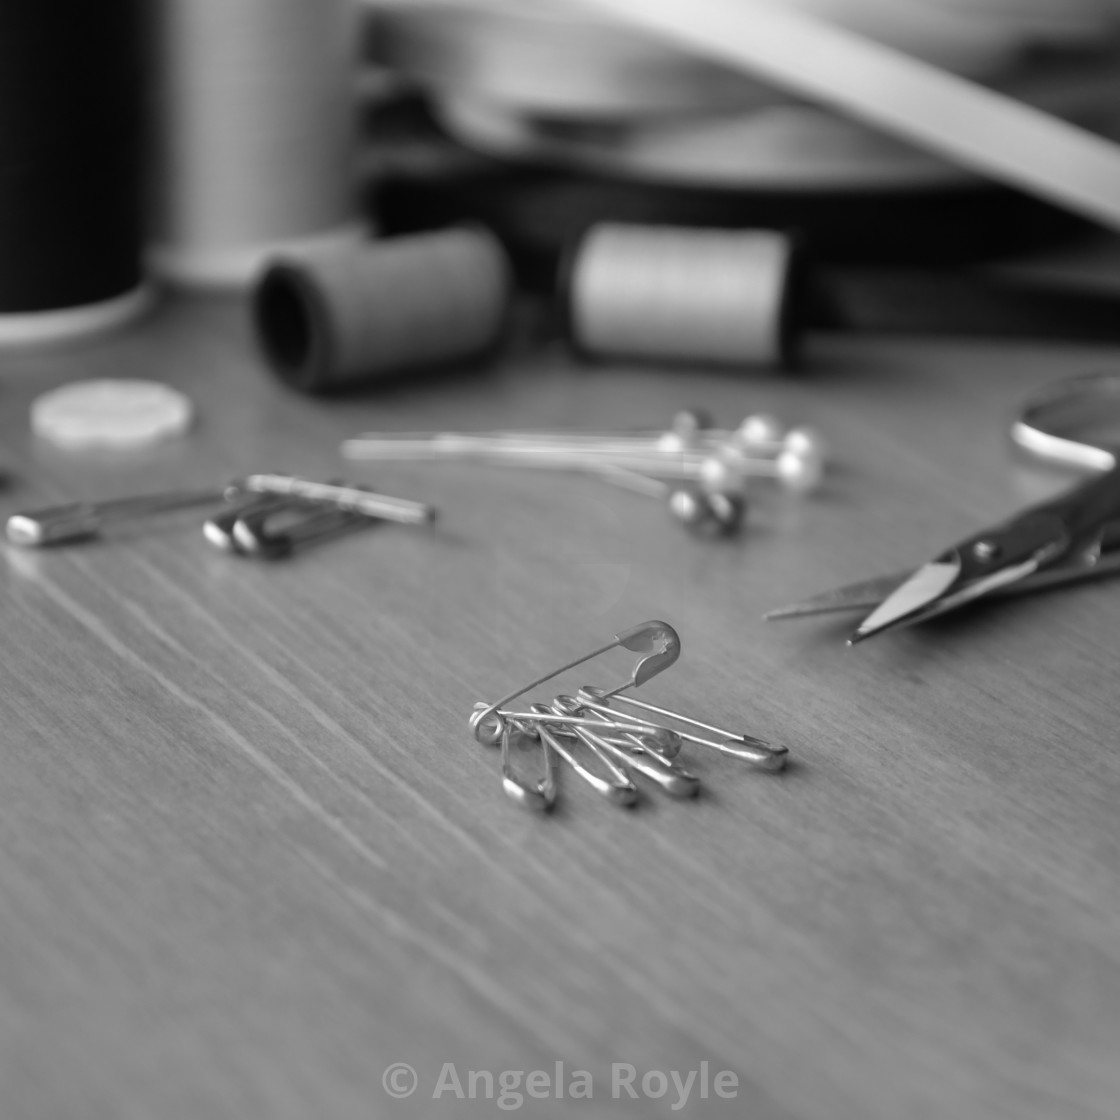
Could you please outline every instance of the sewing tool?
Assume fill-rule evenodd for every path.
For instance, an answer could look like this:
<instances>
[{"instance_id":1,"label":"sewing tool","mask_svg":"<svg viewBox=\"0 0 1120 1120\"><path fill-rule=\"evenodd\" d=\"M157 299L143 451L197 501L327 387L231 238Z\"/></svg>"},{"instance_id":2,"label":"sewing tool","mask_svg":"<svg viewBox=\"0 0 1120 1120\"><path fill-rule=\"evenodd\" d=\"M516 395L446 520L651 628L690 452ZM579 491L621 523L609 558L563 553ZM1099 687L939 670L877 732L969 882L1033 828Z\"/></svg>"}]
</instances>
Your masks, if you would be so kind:
<instances>
[{"instance_id":1,"label":"sewing tool","mask_svg":"<svg viewBox=\"0 0 1120 1120\"><path fill-rule=\"evenodd\" d=\"M30 548L64 544L94 536L110 524L205 505L232 503L231 507L206 519L203 535L210 543L226 552L249 554L272 559L287 555L299 546L328 539L357 526L383 520L413 525L431 524L437 512L429 505L374 493L365 488L318 482L275 474L253 474L217 488L169 492L95 502L74 502L10 515L5 528L9 542ZM271 519L282 516L279 526Z\"/></svg>"},{"instance_id":2,"label":"sewing tool","mask_svg":"<svg viewBox=\"0 0 1120 1120\"><path fill-rule=\"evenodd\" d=\"M320 483L278 475L252 475L246 481L246 488L274 499L238 514L232 521L231 533L236 550L246 555L275 559L288 555L304 545L325 542L374 521L389 521L409 525L430 525L436 518L435 507L422 503L383 495L357 487L333 483ZM316 511L309 517L308 504Z\"/></svg>"},{"instance_id":3,"label":"sewing tool","mask_svg":"<svg viewBox=\"0 0 1120 1120\"><path fill-rule=\"evenodd\" d=\"M242 549L234 534L235 527L241 518L253 516L261 512L278 510L288 505L283 498L267 494L249 494L238 498L237 494L232 494L227 497L228 506L206 519L203 525L203 537L215 547L230 554L242 554Z\"/></svg>"},{"instance_id":4,"label":"sewing tool","mask_svg":"<svg viewBox=\"0 0 1120 1120\"><path fill-rule=\"evenodd\" d=\"M599 753L609 756L624 771L633 771L653 782L669 796L680 798L696 796L700 787L699 779L676 762L653 749L631 732L632 740L627 750L605 734L594 731L585 723L569 725L577 737L590 746L594 745ZM559 694L553 702L553 711L561 715L579 717L585 710L585 706L573 696ZM616 726L608 716L600 715L598 722L602 724L604 732L614 730Z\"/></svg>"},{"instance_id":5,"label":"sewing tool","mask_svg":"<svg viewBox=\"0 0 1120 1120\"><path fill-rule=\"evenodd\" d=\"M672 485L661 479L608 463L597 467L594 474L613 485L663 501L673 518L690 530L698 532L714 531L717 535L730 536L738 532L746 519L748 504L744 493L716 491L710 494L700 487Z\"/></svg>"},{"instance_id":6,"label":"sewing tool","mask_svg":"<svg viewBox=\"0 0 1120 1120\"><path fill-rule=\"evenodd\" d=\"M788 754L787 748L770 744L765 741L741 732L729 731L628 696L604 692L589 685L579 689L579 701L587 709L614 716L613 703L649 712L666 719L715 734L720 738L714 740L701 737L694 733L676 728L672 729L679 738L752 764L764 770L779 770L784 767ZM654 727L665 726L651 720L630 716L639 723Z\"/></svg>"},{"instance_id":7,"label":"sewing tool","mask_svg":"<svg viewBox=\"0 0 1120 1120\"><path fill-rule=\"evenodd\" d=\"M154 95L154 243L148 254L153 267L163 276L180 283L241 286L251 282L265 257L284 247L345 244L361 237L353 170L356 117L354 91L358 8L350 0L162 0L152 20Z\"/></svg>"},{"instance_id":8,"label":"sewing tool","mask_svg":"<svg viewBox=\"0 0 1120 1120\"><path fill-rule=\"evenodd\" d=\"M275 560L288 557L298 549L314 544L321 544L371 524L371 520L358 515L332 510L309 510L299 502L281 500L240 513L232 522L233 551L237 554L260 559Z\"/></svg>"},{"instance_id":9,"label":"sewing tool","mask_svg":"<svg viewBox=\"0 0 1120 1120\"><path fill-rule=\"evenodd\" d=\"M1017 594L1080 582L1120 571L1120 469L1117 449L1063 434L1053 426L1071 414L1088 415L1099 421L1101 411L1120 397L1120 374L1096 374L1065 380L1030 397L1010 429L1015 444L1035 457L1097 471L1097 475L1057 498L1025 509L1006 521L968 537L912 572L861 581L767 613L768 620L856 609L872 610L848 640L852 644L888 630L921 622L981 599Z\"/></svg>"},{"instance_id":10,"label":"sewing tool","mask_svg":"<svg viewBox=\"0 0 1120 1120\"><path fill-rule=\"evenodd\" d=\"M511 293L510 267L501 244L483 228L460 228L273 257L254 287L252 320L263 352L271 368L293 388L315 393L350 389L413 370L477 361L499 344L507 322Z\"/></svg>"},{"instance_id":11,"label":"sewing tool","mask_svg":"<svg viewBox=\"0 0 1120 1120\"><path fill-rule=\"evenodd\" d=\"M4 107L0 139L0 346L53 342L85 336L129 322L147 307L150 293L144 287L140 261L142 236L140 123L142 117L141 32L140 7L131 0L110 0L96 5L74 0L45 5L34 0L7 0L0 8L0 82Z\"/></svg>"},{"instance_id":12,"label":"sewing tool","mask_svg":"<svg viewBox=\"0 0 1120 1120\"><path fill-rule=\"evenodd\" d=\"M582 763L561 737L553 732L547 723L536 720L533 725L533 731L522 733L535 735L542 742L545 754L554 753L569 765L576 774L596 792L614 804L625 806L633 805L638 797L637 789L624 770L607 760L603 760L600 754L592 752L604 765L609 777L599 775ZM533 704L533 712L537 715L555 715L545 704ZM515 801L519 800L515 790L504 784L507 794L512 796Z\"/></svg>"},{"instance_id":13,"label":"sewing tool","mask_svg":"<svg viewBox=\"0 0 1120 1120\"><path fill-rule=\"evenodd\" d=\"M749 735L734 733L622 694L643 684L675 663L682 650L678 633L665 622L654 620L623 631L610 642L519 688L496 703L476 702L469 723L478 742L500 747L502 780L505 793L524 807L539 811L551 809L557 795L552 752L598 793L618 805L633 805L640 795L631 775L636 774L673 798L689 798L699 792L699 779L678 760L682 740L702 745L766 771L781 770L789 751ZM509 708L514 701L542 685L619 647L642 654L628 678L610 689L582 686L577 696L560 694L549 702L533 701L521 711ZM542 777L529 783L515 775L512 764L511 746L515 735L523 743L539 742L544 755ZM659 716L661 723L644 716L620 715L613 706L617 702ZM706 731L720 737L712 740L668 724ZM596 761L596 770L580 760L578 750Z\"/></svg>"},{"instance_id":14,"label":"sewing tool","mask_svg":"<svg viewBox=\"0 0 1120 1120\"><path fill-rule=\"evenodd\" d=\"M603 432L366 433L343 443L342 456L356 461L447 460L588 473L621 488L663 501L672 517L691 530L729 536L740 530L748 510L747 487L752 477L774 478L786 491L805 496L818 488L824 477L827 452L824 440L812 427L785 429L773 416L748 416L735 430L708 427L706 419L692 410L683 410L667 431Z\"/></svg>"},{"instance_id":15,"label":"sewing tool","mask_svg":"<svg viewBox=\"0 0 1120 1120\"><path fill-rule=\"evenodd\" d=\"M786 366L794 357L798 329L792 296L796 256L794 241L786 234L768 230L704 229L602 223L591 228L572 250L571 264L561 291L569 338L577 353L592 360L636 358L663 362L694 362L743 368Z\"/></svg>"},{"instance_id":16,"label":"sewing tool","mask_svg":"<svg viewBox=\"0 0 1120 1120\"><path fill-rule=\"evenodd\" d=\"M59 447L75 451L100 448L124 451L161 442L182 434L190 427L194 414L193 404L185 394L165 384L137 379L100 379L72 383L40 395L32 402L30 414L33 433Z\"/></svg>"},{"instance_id":17,"label":"sewing tool","mask_svg":"<svg viewBox=\"0 0 1120 1120\"><path fill-rule=\"evenodd\" d=\"M557 792L555 769L551 739L547 732L541 737L546 747L543 751L543 776L530 786L514 774L511 757L511 736L516 733L508 722L502 729L501 740L501 768L503 788L507 795L527 809L540 812L547 812L553 807Z\"/></svg>"},{"instance_id":18,"label":"sewing tool","mask_svg":"<svg viewBox=\"0 0 1120 1120\"><path fill-rule=\"evenodd\" d=\"M94 536L110 524L220 502L231 493L228 487L148 495L97 502L73 502L10 515L6 524L6 536L10 543L26 547L37 547L66 544Z\"/></svg>"}]
</instances>

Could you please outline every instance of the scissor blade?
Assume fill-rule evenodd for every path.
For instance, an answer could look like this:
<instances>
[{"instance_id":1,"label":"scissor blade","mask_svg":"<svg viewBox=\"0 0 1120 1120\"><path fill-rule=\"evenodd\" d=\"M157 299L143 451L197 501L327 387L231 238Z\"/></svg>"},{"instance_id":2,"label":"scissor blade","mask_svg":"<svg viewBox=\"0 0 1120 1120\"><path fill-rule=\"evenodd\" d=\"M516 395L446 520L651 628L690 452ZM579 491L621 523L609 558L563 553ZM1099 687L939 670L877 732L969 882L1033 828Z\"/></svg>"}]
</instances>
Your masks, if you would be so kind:
<instances>
[{"instance_id":1,"label":"scissor blade","mask_svg":"<svg viewBox=\"0 0 1120 1120\"><path fill-rule=\"evenodd\" d=\"M1099 536L1077 551L1068 554L1052 566L1046 566L1015 582L990 590L992 598L1010 597L1058 588L1108 577L1120 572L1120 522L1104 526ZM874 609L911 577L910 573L896 572L841 586L768 611L762 617L768 621L780 621L822 614Z\"/></svg>"},{"instance_id":2,"label":"scissor blade","mask_svg":"<svg viewBox=\"0 0 1120 1120\"><path fill-rule=\"evenodd\" d=\"M968 570L958 550L952 550L938 560L923 566L864 620L847 641L851 645L889 629L921 622L991 594L1001 588L1017 584L1038 571L1046 555L1041 552L1017 563L1007 564L979 577L969 578L963 575Z\"/></svg>"},{"instance_id":3,"label":"scissor blade","mask_svg":"<svg viewBox=\"0 0 1120 1120\"><path fill-rule=\"evenodd\" d=\"M962 569L959 554L950 553L919 568L891 593L863 620L849 639L849 644L854 644L874 634L899 625L944 597L958 580Z\"/></svg>"},{"instance_id":4,"label":"scissor blade","mask_svg":"<svg viewBox=\"0 0 1120 1120\"><path fill-rule=\"evenodd\" d=\"M830 613L837 613L862 609L869 610L877 606L910 577L910 573L894 573L889 575L864 580L829 590L799 601L770 610L763 615L765 621L774 621Z\"/></svg>"}]
</instances>

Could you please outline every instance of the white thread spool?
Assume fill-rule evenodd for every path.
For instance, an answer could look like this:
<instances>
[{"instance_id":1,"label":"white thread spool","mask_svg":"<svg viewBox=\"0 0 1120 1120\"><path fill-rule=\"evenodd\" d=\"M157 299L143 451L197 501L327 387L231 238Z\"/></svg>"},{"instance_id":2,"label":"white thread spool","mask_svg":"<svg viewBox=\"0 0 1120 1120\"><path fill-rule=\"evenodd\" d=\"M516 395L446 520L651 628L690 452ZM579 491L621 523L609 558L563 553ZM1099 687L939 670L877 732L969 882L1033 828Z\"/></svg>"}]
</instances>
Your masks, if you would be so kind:
<instances>
[{"instance_id":1,"label":"white thread spool","mask_svg":"<svg viewBox=\"0 0 1120 1120\"><path fill-rule=\"evenodd\" d=\"M253 294L254 327L266 358L279 377L299 390L318 393L351 388L408 371L477 359L497 345L507 324L512 285L512 271L501 243L482 227L454 229L280 256L266 268Z\"/></svg>"},{"instance_id":2,"label":"white thread spool","mask_svg":"<svg viewBox=\"0 0 1120 1120\"><path fill-rule=\"evenodd\" d=\"M148 257L154 270L171 280L191 284L243 285L252 278L264 257L284 244L350 241L360 232L355 189L356 98L355 92L359 13L355 0L158 0L153 20L157 61L153 144L155 151L154 243Z\"/></svg>"},{"instance_id":3,"label":"white thread spool","mask_svg":"<svg viewBox=\"0 0 1120 1120\"><path fill-rule=\"evenodd\" d=\"M575 248L566 282L567 318L572 345L588 358L630 358L750 367L783 366L792 361L796 338L793 294L796 251L791 237L780 232L760 230L714 230L603 223L592 228Z\"/></svg>"}]
</instances>

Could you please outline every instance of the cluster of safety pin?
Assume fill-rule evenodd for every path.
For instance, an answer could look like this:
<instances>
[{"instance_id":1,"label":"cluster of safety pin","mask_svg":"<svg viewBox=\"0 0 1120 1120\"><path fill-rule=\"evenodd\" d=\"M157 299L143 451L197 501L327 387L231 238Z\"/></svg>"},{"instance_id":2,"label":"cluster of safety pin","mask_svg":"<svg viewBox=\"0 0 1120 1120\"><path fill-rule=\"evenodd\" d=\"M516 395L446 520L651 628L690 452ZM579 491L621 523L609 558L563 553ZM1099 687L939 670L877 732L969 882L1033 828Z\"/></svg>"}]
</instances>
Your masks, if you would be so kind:
<instances>
[{"instance_id":1,"label":"cluster of safety pin","mask_svg":"<svg viewBox=\"0 0 1120 1120\"><path fill-rule=\"evenodd\" d=\"M520 467L589 472L626 489L665 501L673 517L691 529L728 535L740 529L746 515L748 480L757 477L771 477L791 493L806 494L816 489L824 477L826 445L819 433L808 427L787 428L773 416L761 414L747 416L736 429L715 429L705 415L692 409L677 413L668 431L594 432L365 433L342 444L342 456L357 461L415 460L459 460Z\"/></svg>"},{"instance_id":2,"label":"cluster of safety pin","mask_svg":"<svg viewBox=\"0 0 1120 1120\"><path fill-rule=\"evenodd\" d=\"M680 637L671 625L654 619L616 634L612 642L545 675L492 704L476 703L469 723L478 742L500 747L502 786L507 795L523 807L542 812L552 809L558 793L556 758L561 760L597 793L617 805L632 806L640 797L634 776L650 781L668 795L679 799L697 795L701 783L678 759L684 741L746 762L764 771L779 771L786 763L788 749L748 735L731 732L621 693L639 686L674 664L681 652ZM517 711L508 705L550 680L618 647L643 654L628 680L611 689L583 685L575 695L558 695L548 702L529 703ZM511 749L514 735L540 744L543 768L539 777L526 779L515 773Z\"/></svg>"},{"instance_id":3,"label":"cluster of safety pin","mask_svg":"<svg viewBox=\"0 0 1120 1120\"><path fill-rule=\"evenodd\" d=\"M226 552L266 559L284 558L304 545L322 542L379 520L414 525L431 524L437 514L433 506L338 483L323 483L281 474L252 474L216 489L170 492L98 502L74 502L11 515L5 524L8 541L26 547L58 546L95 536L111 523L223 502L224 508L206 520L203 531L207 541Z\"/></svg>"}]
</instances>

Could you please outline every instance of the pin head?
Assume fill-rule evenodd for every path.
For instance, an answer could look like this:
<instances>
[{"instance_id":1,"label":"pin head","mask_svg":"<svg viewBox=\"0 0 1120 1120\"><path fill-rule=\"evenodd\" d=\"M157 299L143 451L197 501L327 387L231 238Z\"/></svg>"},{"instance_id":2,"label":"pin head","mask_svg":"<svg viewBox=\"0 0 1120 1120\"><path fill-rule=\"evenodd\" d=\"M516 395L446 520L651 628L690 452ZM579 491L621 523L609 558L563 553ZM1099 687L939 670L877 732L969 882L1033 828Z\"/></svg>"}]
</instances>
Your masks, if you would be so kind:
<instances>
[{"instance_id":1,"label":"pin head","mask_svg":"<svg viewBox=\"0 0 1120 1120\"><path fill-rule=\"evenodd\" d=\"M726 493L708 494L689 488L683 487L674 489L669 498L668 507L672 516L691 531L699 533L713 533L719 536L732 536L742 528L748 507L748 503L743 495Z\"/></svg>"},{"instance_id":2,"label":"pin head","mask_svg":"<svg viewBox=\"0 0 1120 1120\"><path fill-rule=\"evenodd\" d=\"M775 416L768 414L754 414L746 416L733 435L733 440L736 445L747 451L752 452L768 449L782 440L785 433L783 424Z\"/></svg>"}]
</instances>

